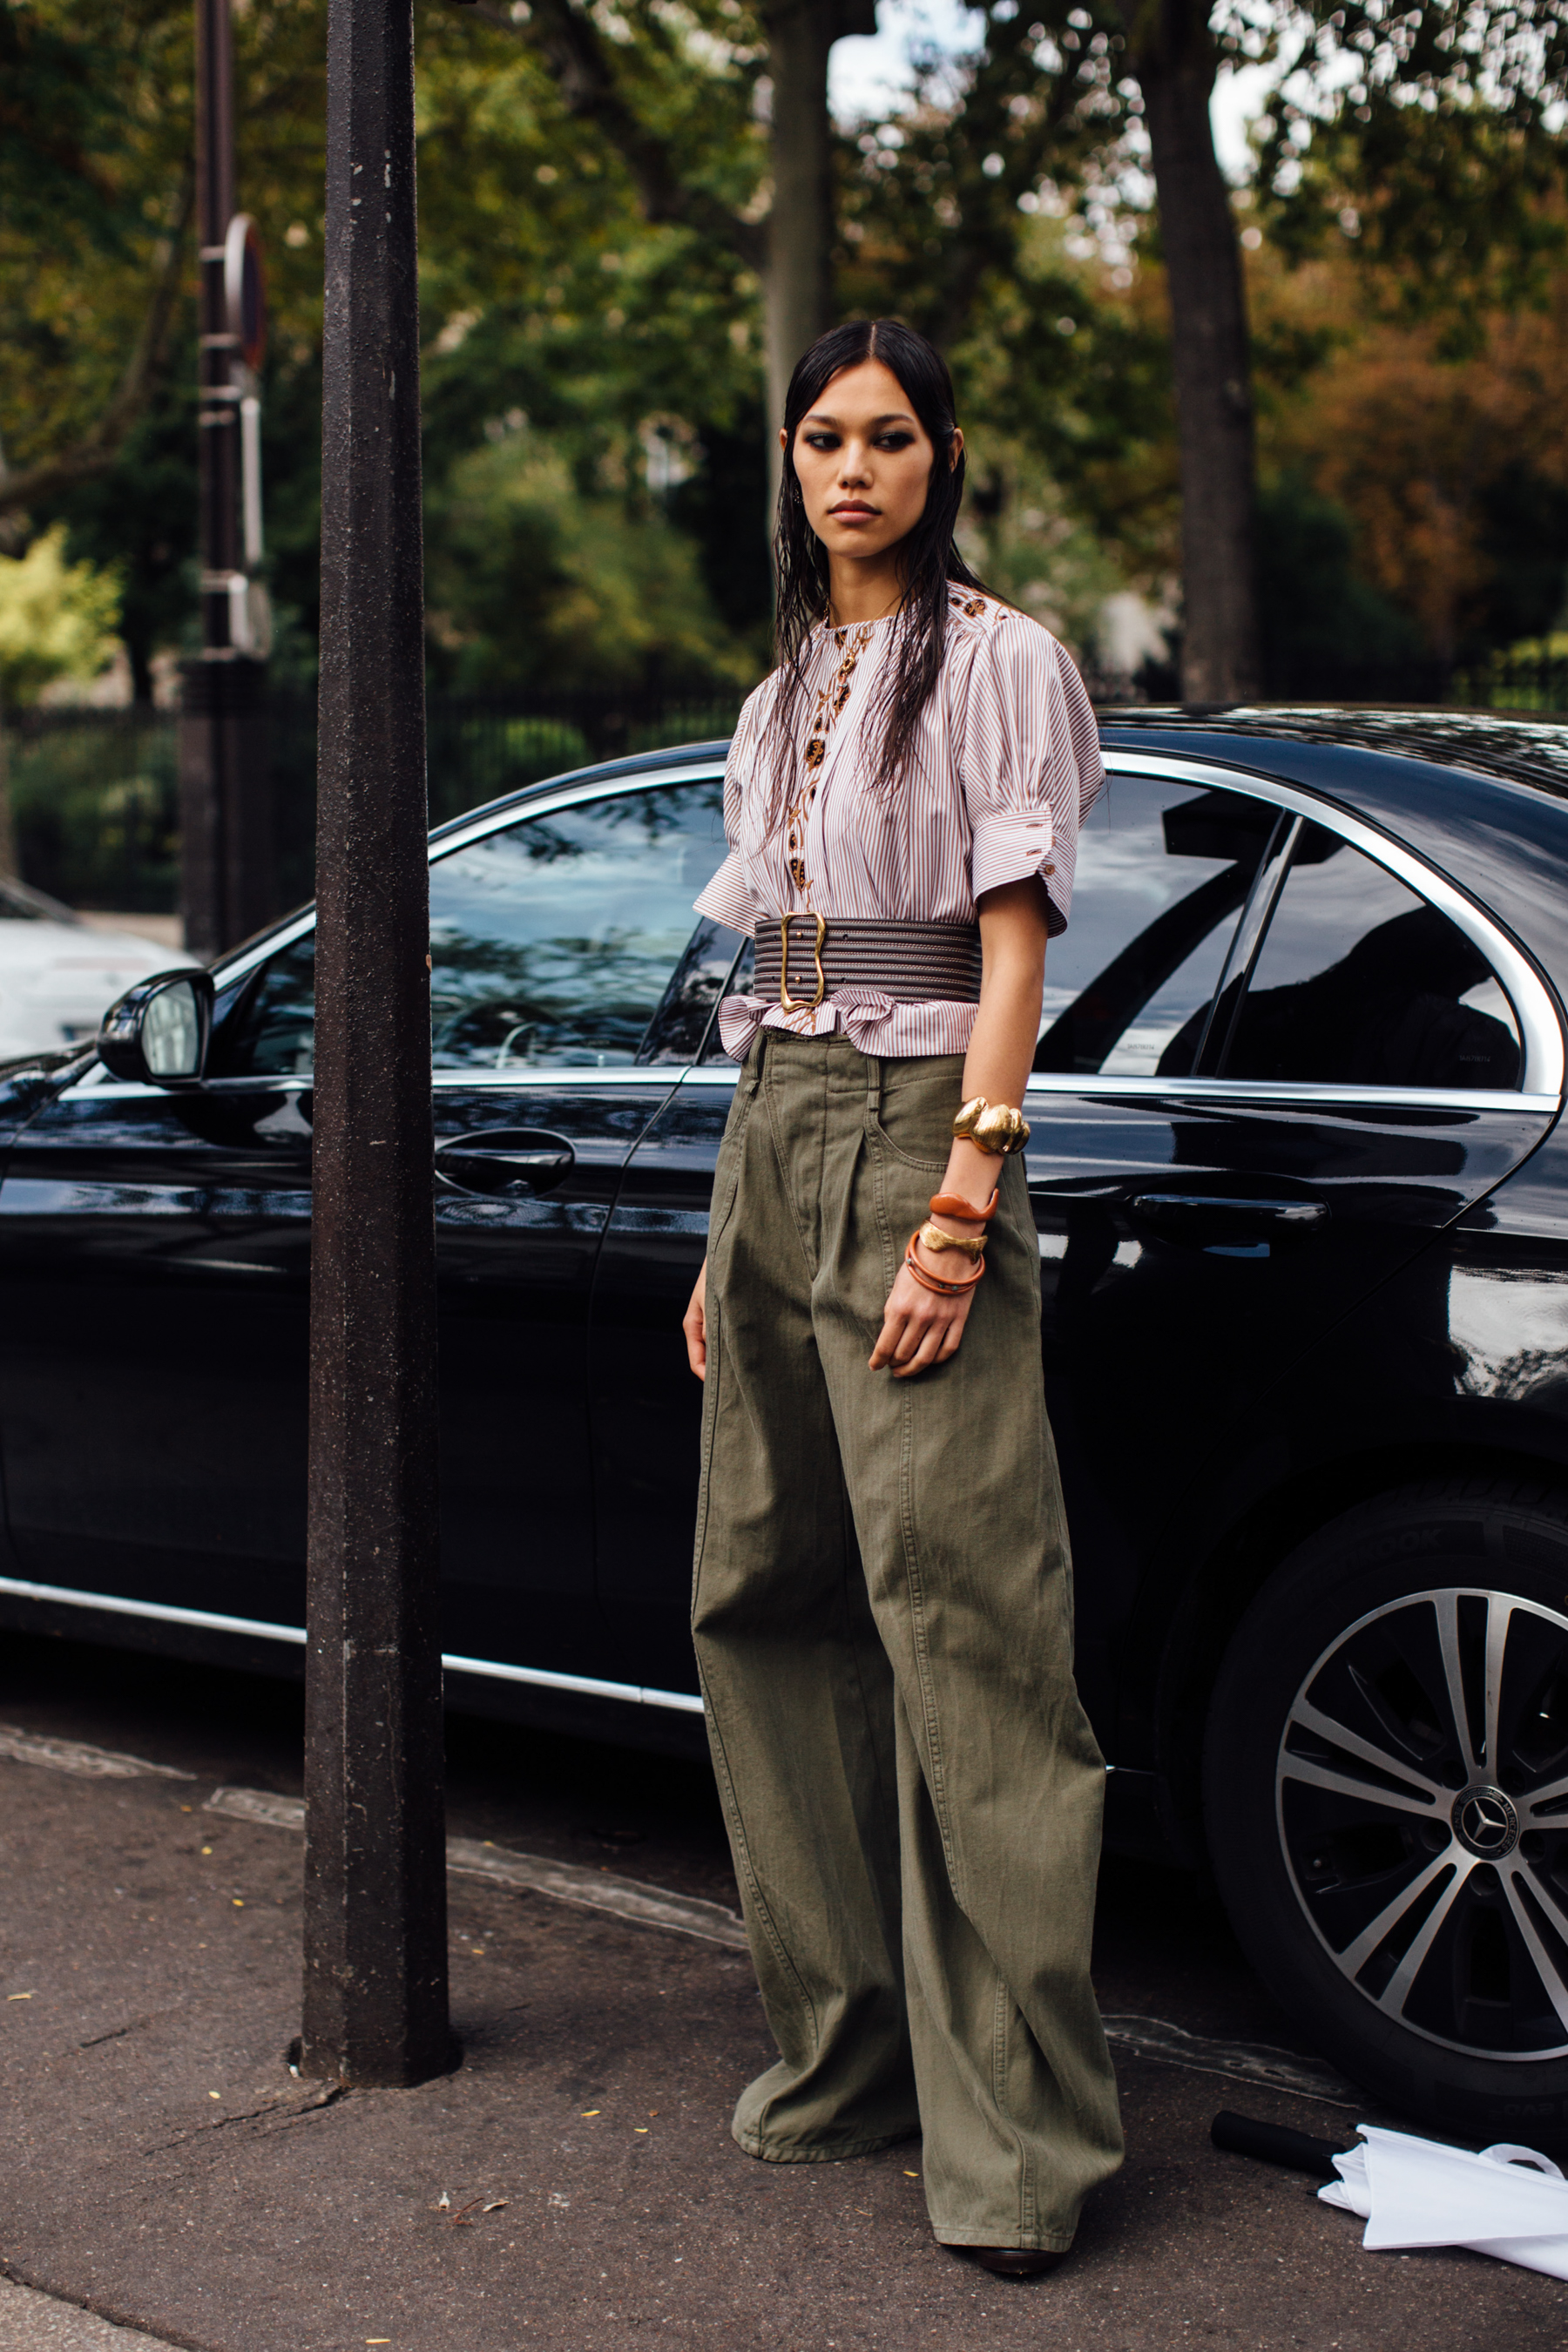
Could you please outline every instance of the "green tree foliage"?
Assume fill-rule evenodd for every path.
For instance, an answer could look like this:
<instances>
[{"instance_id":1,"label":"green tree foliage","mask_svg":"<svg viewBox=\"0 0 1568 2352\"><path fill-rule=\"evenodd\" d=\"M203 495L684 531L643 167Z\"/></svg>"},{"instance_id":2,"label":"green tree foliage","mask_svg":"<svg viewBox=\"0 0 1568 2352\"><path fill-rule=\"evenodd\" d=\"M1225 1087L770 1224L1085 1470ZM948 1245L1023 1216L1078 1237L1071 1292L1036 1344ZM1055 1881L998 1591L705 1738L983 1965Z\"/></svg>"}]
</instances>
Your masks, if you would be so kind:
<instances>
[{"instance_id":1,"label":"green tree foliage","mask_svg":"<svg viewBox=\"0 0 1568 2352\"><path fill-rule=\"evenodd\" d=\"M726 629L702 583L693 544L647 500L637 506L615 494L581 494L557 442L535 434L518 411L513 425L453 464L444 485L427 564L427 602L438 675L459 690L543 685L564 688L640 685L652 674L671 686L752 685L758 665L753 650Z\"/></svg>"},{"instance_id":2,"label":"green tree foliage","mask_svg":"<svg viewBox=\"0 0 1568 2352\"><path fill-rule=\"evenodd\" d=\"M771 162L761 92L769 30L757 0L416 0L427 524L435 677L454 683L562 677L562 612L604 674L723 678L762 660L767 617L762 260ZM952 357L972 449L976 551L1009 587L1087 625L1097 570L1078 533L1090 533L1107 576L1153 585L1173 569L1178 512L1168 317L1148 168L1144 82L1155 0L984 0L983 44L971 58L922 58L909 102L837 140L836 282L844 310L896 310L935 333ZM124 634L144 693L153 654L194 625L195 510L190 165L191 24L186 0L0 0L0 445L32 530L66 520L71 556L120 569ZM1309 45L1263 132L1259 215L1293 256L1321 241L1382 269L1394 296L1471 315L1475 284L1529 287L1562 218L1550 107L1563 87L1563 23L1554 0L1441 0L1426 11L1309 0ZM261 224L273 315L263 415L270 584L283 626L279 671L308 677L315 632L325 0L252 0L236 17L240 202ZM1272 53L1286 19L1226 0L1201 26L1204 69ZM1257 343L1265 397L1313 377L1333 339L1268 316ZM647 448L664 431L679 460L664 489L649 487ZM1339 560L1296 502L1324 580ZM1518 519L1500 491L1494 529L1500 549Z\"/></svg>"},{"instance_id":3,"label":"green tree foliage","mask_svg":"<svg viewBox=\"0 0 1568 2352\"><path fill-rule=\"evenodd\" d=\"M34 540L23 557L0 556L0 698L12 703L33 701L44 687L62 677L87 681L99 674L112 656L121 601L118 580L85 562L71 564L65 560L63 524Z\"/></svg>"},{"instance_id":4,"label":"green tree foliage","mask_svg":"<svg viewBox=\"0 0 1568 2352\"><path fill-rule=\"evenodd\" d=\"M180 255L194 191L189 108L189 30L163 0L84 0L79 7L7 0L0 9L0 417L4 423L5 467L0 492L13 499L47 497L68 480L108 466L144 403L168 347L178 305Z\"/></svg>"},{"instance_id":5,"label":"green tree foliage","mask_svg":"<svg viewBox=\"0 0 1568 2352\"><path fill-rule=\"evenodd\" d=\"M1261 129L1258 176L1275 236L1295 254L1313 250L1334 227L1358 242L1363 259L1383 267L1394 299L1407 310L1446 310L1458 326L1479 297L1489 306L1542 297L1550 262L1563 250L1563 186L1568 169L1562 115L1568 94L1568 18L1559 0L1426 0L1414 7L1391 0L1308 0L1303 47Z\"/></svg>"},{"instance_id":6,"label":"green tree foliage","mask_svg":"<svg viewBox=\"0 0 1568 2352\"><path fill-rule=\"evenodd\" d=\"M447 543L448 475L499 419L524 412L561 461L544 469L560 530L619 497L647 546L671 538L642 484L644 425L651 415L680 417L733 483L742 449L755 449L739 521L683 485L668 502L700 541L695 596L723 594L725 622L755 626L767 606L756 280L699 226L648 221L624 155L572 111L549 65L510 28L483 24L432 0L418 18L427 518L433 557ZM26 194L45 176L8 114L1 120L0 435L17 485L41 484L26 508L32 525L63 515L78 554L121 563L125 628L140 690L149 690L152 654L194 626L195 490L191 244L160 235L181 194L190 146L191 23L185 0L140 0L132 18L52 0L5 0L0 18L27 124L57 123L48 205ZM240 204L259 220L267 257L272 327L264 384L264 461L271 589L283 628L282 669L308 669L316 617L325 0L254 1L236 20ZM714 204L743 205L763 167L747 80L721 46L693 77L667 37L637 46L633 81L668 139L712 183ZM173 247L178 307L166 352L112 437L98 432ZM682 616L669 641L647 646L650 661L689 669L698 640L729 646L713 608L695 637L686 591L653 602L637 641L658 640L662 612ZM461 532L468 492L453 481L454 530ZM606 614L622 592L605 583Z\"/></svg>"}]
</instances>

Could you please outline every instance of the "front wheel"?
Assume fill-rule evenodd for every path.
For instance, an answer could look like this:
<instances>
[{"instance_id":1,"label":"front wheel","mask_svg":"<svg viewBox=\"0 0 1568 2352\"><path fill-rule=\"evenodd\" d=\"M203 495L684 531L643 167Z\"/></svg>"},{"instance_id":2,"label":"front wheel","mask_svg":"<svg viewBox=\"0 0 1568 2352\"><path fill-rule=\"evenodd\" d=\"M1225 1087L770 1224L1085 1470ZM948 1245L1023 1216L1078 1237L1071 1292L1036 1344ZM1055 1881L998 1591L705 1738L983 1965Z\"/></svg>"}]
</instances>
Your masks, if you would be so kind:
<instances>
[{"instance_id":1,"label":"front wheel","mask_svg":"<svg viewBox=\"0 0 1568 2352\"><path fill-rule=\"evenodd\" d=\"M1214 1695L1205 1748L1205 1806L1209 1847L1230 1919L1254 1966L1328 2057L1394 2107L1454 2137L1568 2146L1568 1496L1538 1485L1473 1480L1416 1486L1358 1507L1321 1530L1279 1566L1233 1636Z\"/></svg>"}]
</instances>

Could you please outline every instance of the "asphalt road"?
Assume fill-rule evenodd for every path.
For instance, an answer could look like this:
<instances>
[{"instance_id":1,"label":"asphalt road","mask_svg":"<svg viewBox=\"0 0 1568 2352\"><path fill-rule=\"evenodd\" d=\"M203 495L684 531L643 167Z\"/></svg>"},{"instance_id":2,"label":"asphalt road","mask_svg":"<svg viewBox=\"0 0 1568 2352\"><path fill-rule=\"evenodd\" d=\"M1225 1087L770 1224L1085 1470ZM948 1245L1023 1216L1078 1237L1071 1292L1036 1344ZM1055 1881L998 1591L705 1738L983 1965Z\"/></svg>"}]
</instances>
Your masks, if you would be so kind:
<instances>
[{"instance_id":1,"label":"asphalt road","mask_svg":"<svg viewBox=\"0 0 1568 2352\"><path fill-rule=\"evenodd\" d=\"M645 2338L715 2352L836 2352L838 2347L1055 2347L1130 2352L1189 2343L1332 2352L1475 2352L1568 2345L1568 2286L1465 2253L1366 2254L1354 2221L1318 2205L1305 2179L1214 2152L1206 2126L1222 2105L1348 2142L1359 2109L1119 2051L1130 2160L1089 2208L1071 2263L1044 2283L994 2282L931 2244L920 2197L918 2143L853 2165L772 2168L747 2161L726 2137L731 2102L769 2048L747 1960L722 1944L459 1874L450 1880L454 2019L466 2051L458 2072L416 2092L328 2095L289 2074L285 2046L297 2028L300 1842L285 1806L248 1819L206 1809L216 1789L298 1795L301 1727L297 1687L60 1644L0 1637L0 1727L161 1764L165 1775L96 1777L60 1762L0 1759L0 2272L35 2294L0 2288L0 2352L137 2352L104 2321L207 2352L512 2352L528 2344L586 2352ZM714 1790L702 1768L459 1718L450 1726L450 1824L457 1837L544 1858L566 1886L630 1878L699 1904L736 1904ZM1181 2029L1213 2063L1242 2043L1311 2054L1243 1963L1213 1896L1200 1881L1110 1859L1103 1874L1096 1974L1103 2009Z\"/></svg>"}]
</instances>

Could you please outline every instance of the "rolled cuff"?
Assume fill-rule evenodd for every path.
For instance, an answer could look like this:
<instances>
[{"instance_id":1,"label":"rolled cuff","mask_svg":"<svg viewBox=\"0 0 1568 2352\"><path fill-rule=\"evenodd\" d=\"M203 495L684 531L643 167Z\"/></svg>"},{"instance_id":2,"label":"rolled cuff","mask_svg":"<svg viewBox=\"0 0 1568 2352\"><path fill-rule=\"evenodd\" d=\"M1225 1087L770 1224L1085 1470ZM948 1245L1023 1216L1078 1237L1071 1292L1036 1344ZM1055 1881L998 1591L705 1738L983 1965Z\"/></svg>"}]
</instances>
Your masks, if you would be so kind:
<instances>
[{"instance_id":1,"label":"rolled cuff","mask_svg":"<svg viewBox=\"0 0 1568 2352\"><path fill-rule=\"evenodd\" d=\"M1055 828L1048 810L986 812L974 823L971 856L971 889L976 904L984 892L1029 877L1037 877L1045 886L1047 898L1047 933L1054 938L1067 928L1071 879L1058 873L1055 856Z\"/></svg>"},{"instance_id":2,"label":"rolled cuff","mask_svg":"<svg viewBox=\"0 0 1568 2352\"><path fill-rule=\"evenodd\" d=\"M740 854L731 850L694 903L694 911L748 937L754 937L759 908L746 883Z\"/></svg>"}]
</instances>

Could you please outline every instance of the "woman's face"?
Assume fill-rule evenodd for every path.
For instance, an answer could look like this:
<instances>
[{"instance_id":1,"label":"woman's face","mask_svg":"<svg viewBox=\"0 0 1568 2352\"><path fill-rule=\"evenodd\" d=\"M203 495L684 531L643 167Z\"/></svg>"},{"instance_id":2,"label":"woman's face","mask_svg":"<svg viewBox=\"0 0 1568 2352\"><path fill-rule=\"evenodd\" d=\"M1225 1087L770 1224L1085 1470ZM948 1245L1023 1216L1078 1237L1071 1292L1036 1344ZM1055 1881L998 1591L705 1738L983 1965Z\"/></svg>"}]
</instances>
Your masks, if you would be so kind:
<instances>
[{"instance_id":1,"label":"woman's face","mask_svg":"<svg viewBox=\"0 0 1568 2352\"><path fill-rule=\"evenodd\" d=\"M935 449L896 376L881 362L872 358L833 377L796 428L793 455L807 521L832 557L852 561L883 556L914 529L924 510ZM955 463L963 437L955 433L952 458Z\"/></svg>"}]
</instances>

